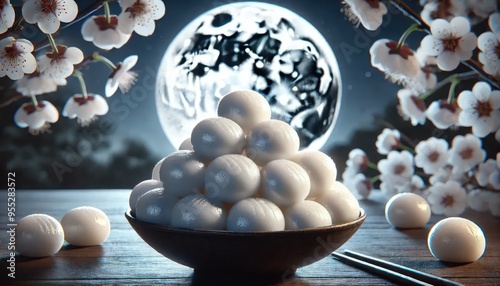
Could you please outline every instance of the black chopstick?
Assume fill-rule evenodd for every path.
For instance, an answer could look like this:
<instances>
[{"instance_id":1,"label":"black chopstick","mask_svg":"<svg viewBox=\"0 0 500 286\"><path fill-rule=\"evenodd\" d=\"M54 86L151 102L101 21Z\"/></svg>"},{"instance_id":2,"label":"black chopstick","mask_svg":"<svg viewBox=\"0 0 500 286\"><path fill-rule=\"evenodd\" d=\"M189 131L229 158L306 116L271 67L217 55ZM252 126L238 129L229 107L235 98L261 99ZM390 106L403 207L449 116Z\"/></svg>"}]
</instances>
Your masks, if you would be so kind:
<instances>
[{"instance_id":1,"label":"black chopstick","mask_svg":"<svg viewBox=\"0 0 500 286\"><path fill-rule=\"evenodd\" d=\"M456 282L425 273L397 264L386 261L376 258L365 255L360 253L348 250L344 250L344 258L347 257L347 259L354 259L361 262L393 272L406 277L410 277L424 283L428 283L432 285L456 286L463 285ZM382 276L385 273L381 273ZM421 285L420 283L415 285Z\"/></svg>"},{"instance_id":2,"label":"black chopstick","mask_svg":"<svg viewBox=\"0 0 500 286\"><path fill-rule=\"evenodd\" d=\"M344 253L349 256L383 267L417 279L437 286L447 286L452 285L457 286L462 284L426 273L391 262L383 260L363 254L349 250L344 250Z\"/></svg>"},{"instance_id":3,"label":"black chopstick","mask_svg":"<svg viewBox=\"0 0 500 286\"><path fill-rule=\"evenodd\" d=\"M388 269L354 258L348 256L337 252L333 252L332 254L334 257L342 262L376 275L396 283L403 285L433 285L422 281L415 279L411 277Z\"/></svg>"}]
</instances>

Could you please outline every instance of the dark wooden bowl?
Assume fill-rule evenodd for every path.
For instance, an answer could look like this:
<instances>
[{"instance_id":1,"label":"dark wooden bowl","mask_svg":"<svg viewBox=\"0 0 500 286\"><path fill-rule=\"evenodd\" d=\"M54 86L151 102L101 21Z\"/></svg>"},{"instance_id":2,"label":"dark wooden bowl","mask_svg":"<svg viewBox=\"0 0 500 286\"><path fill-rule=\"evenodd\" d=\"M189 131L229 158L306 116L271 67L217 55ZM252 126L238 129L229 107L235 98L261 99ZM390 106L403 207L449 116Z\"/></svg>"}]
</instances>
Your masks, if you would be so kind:
<instances>
[{"instance_id":1,"label":"dark wooden bowl","mask_svg":"<svg viewBox=\"0 0 500 286\"><path fill-rule=\"evenodd\" d=\"M218 231L180 228L149 223L137 220L129 211L125 213L125 217L133 228L143 240L162 255L180 264L193 268L199 273L242 275L261 276L279 276L285 278L295 273L297 268L311 264L325 257L348 241L359 228L366 218L365 212L361 208L360 217L355 221L339 225L310 229L292 231L290 230L270 232L248 232Z\"/></svg>"}]
</instances>

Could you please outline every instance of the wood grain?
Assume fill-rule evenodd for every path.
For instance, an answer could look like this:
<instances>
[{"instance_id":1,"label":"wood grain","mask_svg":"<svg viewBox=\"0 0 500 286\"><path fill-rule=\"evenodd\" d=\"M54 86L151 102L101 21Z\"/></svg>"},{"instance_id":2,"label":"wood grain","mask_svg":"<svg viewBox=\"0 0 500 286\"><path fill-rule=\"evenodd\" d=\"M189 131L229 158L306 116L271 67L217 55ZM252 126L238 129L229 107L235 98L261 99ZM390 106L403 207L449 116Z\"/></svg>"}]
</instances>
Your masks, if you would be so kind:
<instances>
[{"instance_id":1,"label":"wood grain","mask_svg":"<svg viewBox=\"0 0 500 286\"><path fill-rule=\"evenodd\" d=\"M299 269L294 277L284 281L263 281L255 280L251 277L241 277L237 281L219 277L209 277L195 273L191 269L173 262L159 254L142 241L125 219L124 213L128 207L128 196L131 190L94 190L28 191L18 190L16 194L16 221L29 214L36 213L44 213L52 216L59 220L72 208L87 205L102 209L110 218L112 229L109 239L100 246L86 247L74 247L66 244L55 256L36 259L16 255L16 279L7 277L7 222L6 191L0 191L0 285L7 285L153 285L157 284L178 285L333 285L392 285L387 281L337 261L331 257L327 257L316 263ZM426 242L428 233L433 224L444 217L433 216L426 228L400 231L390 226L386 221L384 215L384 206L385 200L378 192L369 199L360 203L369 215L359 231L342 247L380 258L467 285L500 285L500 220L488 214L469 211L462 215L477 223L485 232L487 239L487 248L483 258L473 263L456 265L446 264L436 260L429 252Z\"/></svg>"}]
</instances>

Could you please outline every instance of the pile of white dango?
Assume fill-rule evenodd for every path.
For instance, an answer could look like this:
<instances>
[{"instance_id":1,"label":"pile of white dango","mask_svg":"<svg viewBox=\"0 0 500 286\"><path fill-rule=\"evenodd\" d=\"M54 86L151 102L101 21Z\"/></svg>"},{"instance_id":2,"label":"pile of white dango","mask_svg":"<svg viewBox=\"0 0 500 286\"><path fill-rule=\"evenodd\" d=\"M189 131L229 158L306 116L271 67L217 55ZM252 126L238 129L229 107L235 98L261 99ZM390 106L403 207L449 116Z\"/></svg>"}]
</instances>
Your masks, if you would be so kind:
<instances>
[{"instance_id":1,"label":"pile of white dango","mask_svg":"<svg viewBox=\"0 0 500 286\"><path fill-rule=\"evenodd\" d=\"M218 117L202 120L192 130L191 137L183 142L178 150L161 160L152 170L152 179L137 184L131 193L129 203L132 215L141 221L177 227L212 230L247 231L280 231L322 227L350 222L359 218L360 208L357 199L344 185L336 180L337 171L334 161L324 153L314 150L299 150L299 137L295 130L285 122L271 119L271 109L265 98L254 91L244 90L229 93L220 100L217 111Z\"/></svg>"},{"instance_id":2,"label":"pile of white dango","mask_svg":"<svg viewBox=\"0 0 500 286\"><path fill-rule=\"evenodd\" d=\"M65 241L74 246L90 246L99 245L106 241L110 233L110 222L106 214L101 210L97 208L89 206L81 206L71 210L64 215L60 222L52 216L45 214L32 214L24 217L18 221L15 231L15 249L19 254L29 257L44 257L56 254L62 247Z\"/></svg>"}]
</instances>

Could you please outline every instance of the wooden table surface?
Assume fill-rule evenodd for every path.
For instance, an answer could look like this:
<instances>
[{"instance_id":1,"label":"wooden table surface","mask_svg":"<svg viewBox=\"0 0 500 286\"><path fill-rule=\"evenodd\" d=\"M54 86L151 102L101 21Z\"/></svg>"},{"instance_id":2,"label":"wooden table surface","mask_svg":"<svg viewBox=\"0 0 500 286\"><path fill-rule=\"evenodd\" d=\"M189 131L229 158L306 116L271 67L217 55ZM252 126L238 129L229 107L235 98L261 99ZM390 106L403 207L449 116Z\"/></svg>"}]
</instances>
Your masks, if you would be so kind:
<instances>
[{"instance_id":1,"label":"wooden table surface","mask_svg":"<svg viewBox=\"0 0 500 286\"><path fill-rule=\"evenodd\" d=\"M109 216L112 229L108 240L100 246L86 247L73 247L66 244L55 256L34 259L16 255L15 280L7 276L8 241L7 226L7 196L5 191L0 191L0 252L1 270L0 285L28 285L54 284L63 285L91 284L120 285L151 285L155 284L180 285L242 285L248 279L244 278L239 281L228 281L223 278L199 277L191 269L173 262L159 254L142 241L125 219L124 213L128 207L128 196L131 190L83 190L29 191L17 190L16 195L16 221L29 214L42 213L50 215L60 220L66 212L73 208L85 205L93 206L101 209ZM490 215L469 211L463 215L477 223L484 230L487 240L487 248L483 258L473 263L458 265L448 265L438 261L430 254L426 242L428 232L434 223L443 217L433 215L430 222L425 229L399 231L386 222L384 215L384 198L376 192L371 199L360 203L369 216L358 231L342 248L357 251L468 285L500 285L500 219ZM284 281L273 282L273 285L393 285L388 281L377 277L337 261L330 256L311 265L298 269L294 278ZM269 283L252 281L252 285Z\"/></svg>"}]
</instances>

